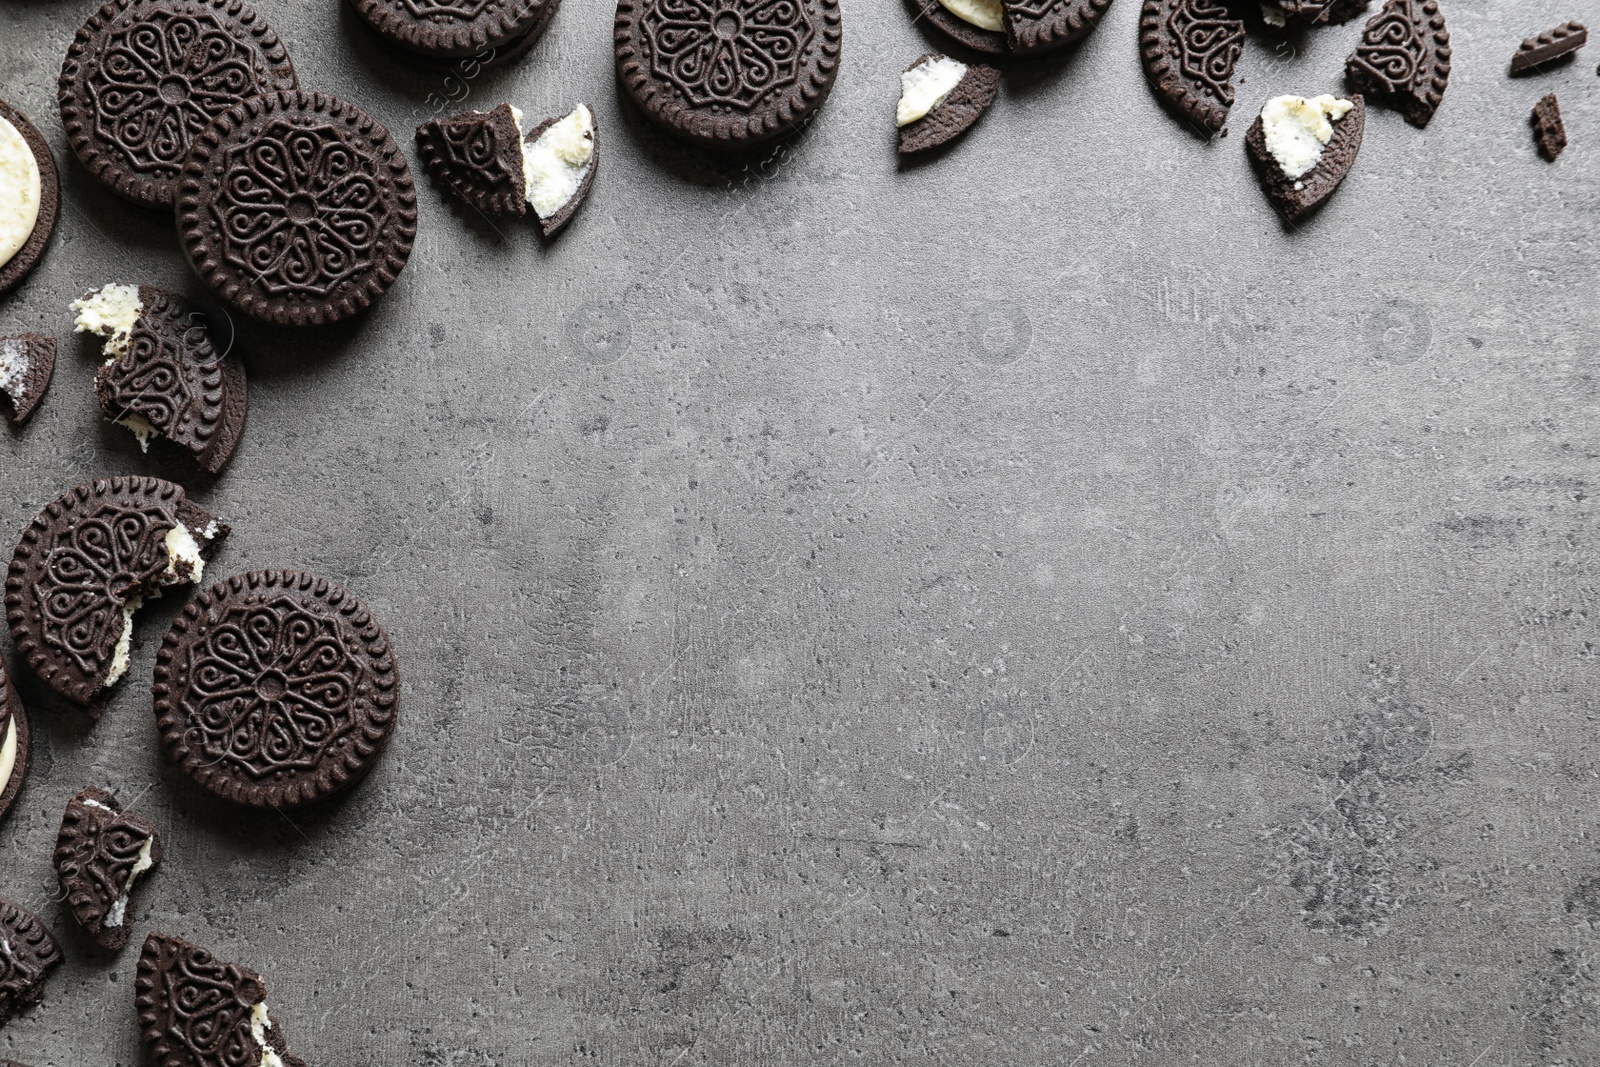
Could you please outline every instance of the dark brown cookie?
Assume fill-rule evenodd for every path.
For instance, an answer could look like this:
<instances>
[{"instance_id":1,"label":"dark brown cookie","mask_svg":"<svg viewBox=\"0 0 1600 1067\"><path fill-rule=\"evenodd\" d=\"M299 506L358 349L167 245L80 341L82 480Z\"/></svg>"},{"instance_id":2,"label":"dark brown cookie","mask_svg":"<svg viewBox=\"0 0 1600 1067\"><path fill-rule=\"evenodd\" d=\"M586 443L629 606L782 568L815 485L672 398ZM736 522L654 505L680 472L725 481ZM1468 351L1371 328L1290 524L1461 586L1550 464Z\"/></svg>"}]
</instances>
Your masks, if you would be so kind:
<instances>
[{"instance_id":1,"label":"dark brown cookie","mask_svg":"<svg viewBox=\"0 0 1600 1067\"><path fill-rule=\"evenodd\" d=\"M416 193L405 157L385 126L355 106L330 95L303 93L268 94L246 102L215 121L197 139L183 167L178 206L179 236L195 270L223 301L254 317L284 325L320 325L344 319L366 309L394 283L409 257L417 229Z\"/></svg>"},{"instance_id":2,"label":"dark brown cookie","mask_svg":"<svg viewBox=\"0 0 1600 1067\"><path fill-rule=\"evenodd\" d=\"M218 359L205 312L182 296L153 286L114 286L107 289L136 292L139 308L131 330L124 334L99 314L86 321L81 311L77 329L106 336L105 354L108 358L96 374L96 389L103 418L129 428L147 449L150 437L158 436L187 451L204 470L215 475L227 465L242 435L248 412L248 390L244 366L232 355ZM87 295L73 305L74 310L93 305L103 289Z\"/></svg>"},{"instance_id":3,"label":"dark brown cookie","mask_svg":"<svg viewBox=\"0 0 1600 1067\"><path fill-rule=\"evenodd\" d=\"M560 0L350 0L352 6L379 35L401 49L433 58L450 59L478 56L491 50L502 51L523 50L548 26Z\"/></svg>"},{"instance_id":4,"label":"dark brown cookie","mask_svg":"<svg viewBox=\"0 0 1600 1067\"><path fill-rule=\"evenodd\" d=\"M11 424L19 428L28 422L42 401L52 380L58 348L54 338L36 334L23 334L12 337L0 338L0 395L5 396L11 406Z\"/></svg>"},{"instance_id":5,"label":"dark brown cookie","mask_svg":"<svg viewBox=\"0 0 1600 1067\"><path fill-rule=\"evenodd\" d=\"M1451 69L1451 50L1448 31L1437 0L1388 0L1384 8L1365 25L1358 48L1347 58L1346 75L1352 85L1367 96L1397 106L1410 124L1422 129L1427 126L1443 99Z\"/></svg>"},{"instance_id":6,"label":"dark brown cookie","mask_svg":"<svg viewBox=\"0 0 1600 1067\"><path fill-rule=\"evenodd\" d=\"M197 596L176 619L159 652L155 674L155 708L166 754L203 788L224 799L259 809L290 809L338 795L358 782L380 758L398 721L398 669L387 633L358 598L329 579L285 571L267 571L235 576Z\"/></svg>"},{"instance_id":7,"label":"dark brown cookie","mask_svg":"<svg viewBox=\"0 0 1600 1067\"><path fill-rule=\"evenodd\" d=\"M1218 0L1144 0L1140 25L1141 56L1147 77L1160 98L1192 123L1213 134L1223 129L1235 97L1231 79L1245 40L1245 24Z\"/></svg>"},{"instance_id":8,"label":"dark brown cookie","mask_svg":"<svg viewBox=\"0 0 1600 1067\"><path fill-rule=\"evenodd\" d=\"M237 0L109 0L78 31L61 71L58 93L62 120L72 147L87 169L119 195L154 209L170 211L176 199L181 167L192 144L213 119L257 94L297 89L295 70L280 39L255 12Z\"/></svg>"},{"instance_id":9,"label":"dark brown cookie","mask_svg":"<svg viewBox=\"0 0 1600 1067\"><path fill-rule=\"evenodd\" d=\"M0 262L0 295L14 289L33 269L42 258L55 229L60 207L60 188L58 171L48 142L24 114L0 99L0 117L19 133L38 171L40 187L36 213L29 211L34 220L28 234L14 253ZM17 203L7 194L7 203Z\"/></svg>"},{"instance_id":10,"label":"dark brown cookie","mask_svg":"<svg viewBox=\"0 0 1600 1067\"><path fill-rule=\"evenodd\" d=\"M1355 163L1364 135L1365 101L1357 94L1349 98L1353 106L1342 118L1331 123L1333 133L1316 164L1308 171L1294 178L1287 175L1267 146L1263 118L1258 115L1246 135L1245 144L1263 190L1271 203L1290 221L1298 220L1324 203L1341 184Z\"/></svg>"},{"instance_id":11,"label":"dark brown cookie","mask_svg":"<svg viewBox=\"0 0 1600 1067\"><path fill-rule=\"evenodd\" d=\"M933 26L956 43L981 54L998 57L1010 55L1010 46L1004 31L1003 14L1000 29L989 30L962 19L938 0L907 0L918 13L918 20Z\"/></svg>"},{"instance_id":12,"label":"dark brown cookie","mask_svg":"<svg viewBox=\"0 0 1600 1067\"><path fill-rule=\"evenodd\" d=\"M135 983L136 1011L148 1060L155 1067L238 1067L270 1064L269 1051L286 1067L305 1067L304 1061L288 1053L282 1026L267 1008L265 983L255 971L241 965L220 961L210 952L175 936L155 933L148 935L138 960Z\"/></svg>"},{"instance_id":13,"label":"dark brown cookie","mask_svg":"<svg viewBox=\"0 0 1600 1067\"><path fill-rule=\"evenodd\" d=\"M1049 52L1081 39L1094 30L1113 0L1005 0L1002 9L1008 47L1013 54L1023 55Z\"/></svg>"},{"instance_id":14,"label":"dark brown cookie","mask_svg":"<svg viewBox=\"0 0 1600 1067\"><path fill-rule=\"evenodd\" d=\"M470 111L426 122L417 127L416 140L424 169L439 182L470 205L487 214L520 216L527 213L526 183L523 165L522 136L513 107L503 103L488 111Z\"/></svg>"},{"instance_id":15,"label":"dark brown cookie","mask_svg":"<svg viewBox=\"0 0 1600 1067\"><path fill-rule=\"evenodd\" d=\"M6 950L0 953L0 1027L4 1025L20 1012L37 1003L42 997L46 980L63 959L60 947L46 925L39 917L12 901L0 899L0 943Z\"/></svg>"},{"instance_id":16,"label":"dark brown cookie","mask_svg":"<svg viewBox=\"0 0 1600 1067\"><path fill-rule=\"evenodd\" d=\"M76 919L99 945L114 952L123 948L131 937L130 897L139 879L159 865L164 853L156 827L146 819L124 810L109 792L91 787L71 799L67 805L54 854L54 864L66 901Z\"/></svg>"},{"instance_id":17,"label":"dark brown cookie","mask_svg":"<svg viewBox=\"0 0 1600 1067\"><path fill-rule=\"evenodd\" d=\"M678 138L715 150L736 151L798 131L829 96L837 73L842 42L842 23L838 0L719 0L715 5L692 0L618 0L614 26L615 54L619 76L626 93L650 120Z\"/></svg>"},{"instance_id":18,"label":"dark brown cookie","mask_svg":"<svg viewBox=\"0 0 1600 1067\"><path fill-rule=\"evenodd\" d=\"M1555 92L1551 93L1540 100L1533 110L1531 118L1539 151L1547 161L1555 162L1568 143Z\"/></svg>"},{"instance_id":19,"label":"dark brown cookie","mask_svg":"<svg viewBox=\"0 0 1600 1067\"><path fill-rule=\"evenodd\" d=\"M1574 20L1523 41L1511 60L1510 72L1513 76L1531 72L1538 73L1558 62L1569 61L1587 42L1587 31L1584 25Z\"/></svg>"},{"instance_id":20,"label":"dark brown cookie","mask_svg":"<svg viewBox=\"0 0 1600 1067\"><path fill-rule=\"evenodd\" d=\"M198 580L206 557L229 530L217 517L189 502L180 486L154 478L120 477L80 485L48 505L24 532L9 566L5 592L6 615L16 647L31 670L54 692L98 715L105 694L126 673L133 614L146 600L159 597L165 588Z\"/></svg>"},{"instance_id":21,"label":"dark brown cookie","mask_svg":"<svg viewBox=\"0 0 1600 1067\"><path fill-rule=\"evenodd\" d=\"M1365 11L1371 0L1275 0L1273 5L1283 12L1285 17L1313 25L1325 23L1342 23Z\"/></svg>"},{"instance_id":22,"label":"dark brown cookie","mask_svg":"<svg viewBox=\"0 0 1600 1067\"><path fill-rule=\"evenodd\" d=\"M1000 83L1000 72L995 68L983 65L971 65L952 91L925 116L898 128L898 154L911 155L951 142L969 130L982 116L996 99ZM943 57L931 54L923 56L906 69L908 73L923 64Z\"/></svg>"},{"instance_id":23,"label":"dark brown cookie","mask_svg":"<svg viewBox=\"0 0 1600 1067\"><path fill-rule=\"evenodd\" d=\"M10 683L3 661L0 661L0 820L4 819L20 794L26 779L31 755L31 732L29 718L16 687Z\"/></svg>"},{"instance_id":24,"label":"dark brown cookie","mask_svg":"<svg viewBox=\"0 0 1600 1067\"><path fill-rule=\"evenodd\" d=\"M572 114L546 119L527 133L523 148L534 183L527 191L528 201L538 219L542 238L553 239L574 217L591 191L598 168L598 129L588 106L580 103Z\"/></svg>"}]
</instances>

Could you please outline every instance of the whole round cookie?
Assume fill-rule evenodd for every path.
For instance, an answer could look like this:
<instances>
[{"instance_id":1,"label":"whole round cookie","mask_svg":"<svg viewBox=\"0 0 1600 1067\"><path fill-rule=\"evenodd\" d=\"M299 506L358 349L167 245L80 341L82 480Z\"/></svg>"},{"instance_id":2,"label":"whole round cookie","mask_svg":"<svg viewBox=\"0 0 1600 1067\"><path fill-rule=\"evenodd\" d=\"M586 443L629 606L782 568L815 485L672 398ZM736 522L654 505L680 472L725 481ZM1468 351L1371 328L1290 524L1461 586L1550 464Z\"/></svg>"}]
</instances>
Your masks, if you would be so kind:
<instances>
[{"instance_id":1,"label":"whole round cookie","mask_svg":"<svg viewBox=\"0 0 1600 1067\"><path fill-rule=\"evenodd\" d=\"M559 5L559 0L349 0L353 8L382 38L405 50L431 58L454 59L479 56L493 49L498 61L521 53L545 30Z\"/></svg>"},{"instance_id":2,"label":"whole round cookie","mask_svg":"<svg viewBox=\"0 0 1600 1067\"><path fill-rule=\"evenodd\" d=\"M627 93L649 119L673 135L708 148L737 151L798 130L829 96L837 73L842 42L842 23L838 0L619 0L613 28L618 75Z\"/></svg>"},{"instance_id":3,"label":"whole round cookie","mask_svg":"<svg viewBox=\"0 0 1600 1067\"><path fill-rule=\"evenodd\" d=\"M5 293L20 283L40 261L53 233L59 215L60 197L59 175L49 145L40 132L22 112L0 99L0 295Z\"/></svg>"},{"instance_id":4,"label":"whole round cookie","mask_svg":"<svg viewBox=\"0 0 1600 1067\"><path fill-rule=\"evenodd\" d=\"M16 801L26 779L31 753L31 732L29 719L20 697L7 675L4 664L0 661L0 819L4 818Z\"/></svg>"},{"instance_id":5,"label":"whole round cookie","mask_svg":"<svg viewBox=\"0 0 1600 1067\"><path fill-rule=\"evenodd\" d=\"M262 571L233 577L195 598L176 619L158 654L154 690L157 721L167 755L204 789L221 798L259 809L300 807L339 794L359 781L383 754L398 719L398 668L387 634L359 598L329 579L288 571Z\"/></svg>"},{"instance_id":6,"label":"whole round cookie","mask_svg":"<svg viewBox=\"0 0 1600 1067\"><path fill-rule=\"evenodd\" d=\"M194 269L221 299L251 316L282 325L320 325L344 319L366 309L392 285L408 260L417 230L416 193L406 159L387 128L355 105L327 94L298 92L261 95L228 112L200 134L184 165L178 200L179 236Z\"/></svg>"},{"instance_id":7,"label":"whole round cookie","mask_svg":"<svg viewBox=\"0 0 1600 1067\"><path fill-rule=\"evenodd\" d=\"M256 13L237 0L110 0L86 21L70 46L59 80L58 95L62 121L74 151L89 171L119 195L154 209L170 210L175 201L181 166L194 140L216 117L249 98L265 93L298 88L295 72L282 42Z\"/></svg>"}]
</instances>

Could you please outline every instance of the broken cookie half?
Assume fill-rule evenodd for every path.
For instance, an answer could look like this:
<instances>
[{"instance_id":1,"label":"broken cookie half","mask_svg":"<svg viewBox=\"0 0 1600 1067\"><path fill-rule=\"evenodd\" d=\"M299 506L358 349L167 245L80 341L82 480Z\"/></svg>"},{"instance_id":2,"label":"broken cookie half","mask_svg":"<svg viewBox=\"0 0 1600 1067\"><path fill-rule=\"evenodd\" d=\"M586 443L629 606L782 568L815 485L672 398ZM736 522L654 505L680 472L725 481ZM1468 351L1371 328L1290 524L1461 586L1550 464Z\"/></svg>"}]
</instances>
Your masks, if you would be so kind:
<instances>
[{"instance_id":1,"label":"broken cookie half","mask_svg":"<svg viewBox=\"0 0 1600 1067\"><path fill-rule=\"evenodd\" d=\"M944 55L930 54L921 57L901 74L901 94L897 108L896 120L899 133L898 152L902 155L916 154L953 141L972 127L994 102L999 89L1000 73L995 68L983 65L968 65Z\"/></svg>"},{"instance_id":2,"label":"broken cookie half","mask_svg":"<svg viewBox=\"0 0 1600 1067\"><path fill-rule=\"evenodd\" d=\"M981 53L997 56L1033 56L1056 50L1081 39L1095 30L1113 0L914 0L925 20L956 42Z\"/></svg>"},{"instance_id":3,"label":"broken cookie half","mask_svg":"<svg viewBox=\"0 0 1600 1067\"><path fill-rule=\"evenodd\" d=\"M4 817L15 803L26 778L31 752L31 733L29 719L20 697L7 675L3 661L0 661L0 820Z\"/></svg>"},{"instance_id":4,"label":"broken cookie half","mask_svg":"<svg viewBox=\"0 0 1600 1067\"><path fill-rule=\"evenodd\" d=\"M97 373L96 386L103 417L130 430L146 452L151 438L161 437L186 450L207 473L219 473L232 457L242 435L248 411L248 392L244 366L234 357L217 352L205 312L182 296L156 287L109 284L72 303L76 331L103 336L105 361Z\"/></svg>"},{"instance_id":5,"label":"broken cookie half","mask_svg":"<svg viewBox=\"0 0 1600 1067\"><path fill-rule=\"evenodd\" d=\"M563 229L584 203L592 187L597 166L597 130L591 110L580 102L570 114L546 120L524 133L522 112L506 103L487 111L471 111L424 123L417 128L417 141L425 169L460 198L487 214L524 216L531 210L539 221L541 233L547 240Z\"/></svg>"},{"instance_id":6,"label":"broken cookie half","mask_svg":"<svg viewBox=\"0 0 1600 1067\"><path fill-rule=\"evenodd\" d=\"M45 984L50 974L63 960L61 949L44 922L36 915L10 900L0 899L0 957L0 1026L4 1026L17 1014L42 999Z\"/></svg>"},{"instance_id":7,"label":"broken cookie half","mask_svg":"<svg viewBox=\"0 0 1600 1067\"><path fill-rule=\"evenodd\" d=\"M1347 100L1325 95L1312 98L1284 95L1270 99L1246 134L1246 146L1268 200L1290 221L1295 221L1321 205L1335 191L1352 168L1360 148L1364 132L1365 102L1357 93Z\"/></svg>"},{"instance_id":8,"label":"broken cookie half","mask_svg":"<svg viewBox=\"0 0 1600 1067\"><path fill-rule=\"evenodd\" d=\"M216 516L190 502L179 485L150 477L120 477L79 485L48 505L24 532L7 571L4 600L7 622L17 649L33 673L54 692L98 716L109 693L129 670L134 615L146 601L160 597L167 588L199 582L207 560L230 527Z\"/></svg>"},{"instance_id":9,"label":"broken cookie half","mask_svg":"<svg viewBox=\"0 0 1600 1067\"><path fill-rule=\"evenodd\" d=\"M257 973L241 965L220 961L210 952L175 936L153 933L145 941L137 967L135 989L137 1014L149 1063L156 1067L303 1067L305 1062L289 1053L281 1024L268 1012L265 984Z\"/></svg>"},{"instance_id":10,"label":"broken cookie half","mask_svg":"<svg viewBox=\"0 0 1600 1067\"><path fill-rule=\"evenodd\" d=\"M71 799L67 804L54 855L54 863L66 901L76 919L101 947L114 951L122 949L130 939L131 924L128 912L135 884L162 861L163 848L154 823L124 809L109 792L91 787Z\"/></svg>"},{"instance_id":11,"label":"broken cookie half","mask_svg":"<svg viewBox=\"0 0 1600 1067\"><path fill-rule=\"evenodd\" d=\"M28 422L42 401L52 379L56 361L57 347L54 338L30 333L0 339L0 396L5 396L11 407L10 422L19 428Z\"/></svg>"}]
</instances>

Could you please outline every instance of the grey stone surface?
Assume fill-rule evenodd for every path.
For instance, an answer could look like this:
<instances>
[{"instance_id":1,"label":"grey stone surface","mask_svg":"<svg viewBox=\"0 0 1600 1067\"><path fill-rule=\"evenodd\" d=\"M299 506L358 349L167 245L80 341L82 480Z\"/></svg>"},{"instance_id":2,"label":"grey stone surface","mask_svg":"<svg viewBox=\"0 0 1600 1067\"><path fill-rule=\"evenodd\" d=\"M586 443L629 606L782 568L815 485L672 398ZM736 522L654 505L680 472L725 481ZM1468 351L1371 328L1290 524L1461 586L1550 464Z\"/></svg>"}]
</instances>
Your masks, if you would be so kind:
<instances>
[{"instance_id":1,"label":"grey stone surface","mask_svg":"<svg viewBox=\"0 0 1600 1067\"><path fill-rule=\"evenodd\" d=\"M66 344L52 394L28 431L0 436L0 529L19 532L44 503L75 482L122 472L174 475L236 526L213 574L291 565L333 575L366 597L393 633L405 679L402 725L382 768L344 803L313 819L247 816L206 802L158 756L147 679L176 597L145 612L131 682L96 726L37 699L38 762L20 808L0 830L0 889L50 918L70 955L42 1006L0 1031L0 1055L45 1067L141 1062L131 1005L134 949L109 959L68 926L48 860L63 806L84 785L113 787L166 828L168 861L143 892L137 926L180 933L263 972L295 1049L316 1067L704 1064L1580 1064L1600 1059L1600 797L1595 595L1600 87L1589 59L1531 83L1504 76L1518 40L1583 12L1555 0L1447 0L1456 70L1443 109L1426 132L1374 108L1357 168L1322 215L1289 232L1253 185L1241 134L1268 95L1334 90L1361 22L1314 32L1281 53L1252 40L1230 137L1205 145L1158 108L1136 62L1137 2L1118 0L1096 35L1066 61L1019 67L973 136L932 164L896 169L892 120L899 71L928 44L894 0L846 0L847 54L834 96L809 134L761 166L718 168L664 142L623 111L611 76L608 5L571 0L526 60L461 83L394 58L336 1L259 0L309 86L349 97L409 136L445 95L551 115L588 100L605 131L601 180L571 230L546 249L530 225L486 224L421 182L421 239L400 284L359 324L303 334L243 327L253 415L233 467L213 483L96 417L92 345L70 339L69 300L111 279L197 291L166 221L121 205L71 160L53 103L60 58L90 2L0 2L0 90L47 132L67 176L61 232L41 271L0 307L3 330L44 329ZM1574 142L1556 166L1536 158L1526 114L1557 88Z\"/></svg>"}]
</instances>

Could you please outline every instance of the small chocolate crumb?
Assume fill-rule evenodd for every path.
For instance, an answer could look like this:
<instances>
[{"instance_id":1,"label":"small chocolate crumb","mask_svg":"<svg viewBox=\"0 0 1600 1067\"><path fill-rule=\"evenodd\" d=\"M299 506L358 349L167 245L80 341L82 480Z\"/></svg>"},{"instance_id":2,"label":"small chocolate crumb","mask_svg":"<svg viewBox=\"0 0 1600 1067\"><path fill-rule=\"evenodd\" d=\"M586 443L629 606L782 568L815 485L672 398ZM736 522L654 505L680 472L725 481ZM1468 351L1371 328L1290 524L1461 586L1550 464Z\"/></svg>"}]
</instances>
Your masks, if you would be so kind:
<instances>
[{"instance_id":1,"label":"small chocolate crumb","mask_svg":"<svg viewBox=\"0 0 1600 1067\"><path fill-rule=\"evenodd\" d=\"M1540 100L1533 111L1531 120L1534 127L1536 140L1541 153L1549 162L1554 162L1567 145L1567 139L1560 113L1556 93L1550 93Z\"/></svg>"}]
</instances>

